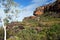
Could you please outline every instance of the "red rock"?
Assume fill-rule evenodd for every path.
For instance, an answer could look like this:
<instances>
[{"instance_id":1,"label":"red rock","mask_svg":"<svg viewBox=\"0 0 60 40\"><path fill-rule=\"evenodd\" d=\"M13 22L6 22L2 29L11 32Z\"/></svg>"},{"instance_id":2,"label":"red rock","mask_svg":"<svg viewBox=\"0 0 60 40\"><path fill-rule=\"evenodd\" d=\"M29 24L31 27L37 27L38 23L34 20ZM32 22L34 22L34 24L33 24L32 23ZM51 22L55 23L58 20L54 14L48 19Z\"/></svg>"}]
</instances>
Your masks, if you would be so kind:
<instances>
[{"instance_id":1,"label":"red rock","mask_svg":"<svg viewBox=\"0 0 60 40\"><path fill-rule=\"evenodd\" d=\"M43 6L36 8L36 9L33 14L33 15L38 16L43 14L44 13L43 9L44 11L44 6Z\"/></svg>"},{"instance_id":2,"label":"red rock","mask_svg":"<svg viewBox=\"0 0 60 40\"><path fill-rule=\"evenodd\" d=\"M33 14L35 16L39 16L45 13L45 12L49 12L53 11L54 12L58 12L56 13L60 12L60 0L56 0L54 3L43 6L41 6L37 8L36 9Z\"/></svg>"}]
</instances>

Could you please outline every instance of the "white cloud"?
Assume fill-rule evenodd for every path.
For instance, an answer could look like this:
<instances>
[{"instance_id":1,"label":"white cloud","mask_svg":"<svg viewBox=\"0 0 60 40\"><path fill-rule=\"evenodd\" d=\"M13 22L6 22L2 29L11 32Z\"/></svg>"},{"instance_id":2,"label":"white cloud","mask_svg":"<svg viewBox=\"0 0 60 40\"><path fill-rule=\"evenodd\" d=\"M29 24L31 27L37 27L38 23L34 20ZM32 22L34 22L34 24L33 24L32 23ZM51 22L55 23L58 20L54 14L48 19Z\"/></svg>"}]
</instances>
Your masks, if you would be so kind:
<instances>
[{"instance_id":1,"label":"white cloud","mask_svg":"<svg viewBox=\"0 0 60 40\"><path fill-rule=\"evenodd\" d=\"M17 18L21 21L24 17L31 16L32 16L35 9L36 8L39 6L36 4L31 4L23 8L19 8L22 10L20 14L18 15L21 17Z\"/></svg>"},{"instance_id":2,"label":"white cloud","mask_svg":"<svg viewBox=\"0 0 60 40\"><path fill-rule=\"evenodd\" d=\"M25 17L33 15L34 10L38 7L41 6L47 2L47 0L32 0L32 3L34 4L31 4L25 7L19 9L21 9L22 10L20 14L18 15L21 16L17 19L21 20ZM48 3L49 3L49 2L48 1Z\"/></svg>"},{"instance_id":3,"label":"white cloud","mask_svg":"<svg viewBox=\"0 0 60 40\"><path fill-rule=\"evenodd\" d=\"M55 2L57 0L33 0L32 2L39 4L43 5L41 4L47 4Z\"/></svg>"},{"instance_id":4,"label":"white cloud","mask_svg":"<svg viewBox=\"0 0 60 40\"><path fill-rule=\"evenodd\" d=\"M52 1L45 3L47 4L55 2L57 0L52 0Z\"/></svg>"},{"instance_id":5,"label":"white cloud","mask_svg":"<svg viewBox=\"0 0 60 40\"><path fill-rule=\"evenodd\" d=\"M32 0L31 3L33 3L27 6L23 7L23 5L20 5L20 8L18 8L20 11L21 9L21 11L18 16L19 16L18 20L20 21L25 17L33 15L34 10L38 7L43 5L44 4L48 4L49 2L46 2L49 0ZM54 0L50 1L51 2L54 2L52 1Z\"/></svg>"},{"instance_id":6,"label":"white cloud","mask_svg":"<svg viewBox=\"0 0 60 40\"><path fill-rule=\"evenodd\" d=\"M39 3L43 3L47 1L48 0L34 0L31 2Z\"/></svg>"}]
</instances>

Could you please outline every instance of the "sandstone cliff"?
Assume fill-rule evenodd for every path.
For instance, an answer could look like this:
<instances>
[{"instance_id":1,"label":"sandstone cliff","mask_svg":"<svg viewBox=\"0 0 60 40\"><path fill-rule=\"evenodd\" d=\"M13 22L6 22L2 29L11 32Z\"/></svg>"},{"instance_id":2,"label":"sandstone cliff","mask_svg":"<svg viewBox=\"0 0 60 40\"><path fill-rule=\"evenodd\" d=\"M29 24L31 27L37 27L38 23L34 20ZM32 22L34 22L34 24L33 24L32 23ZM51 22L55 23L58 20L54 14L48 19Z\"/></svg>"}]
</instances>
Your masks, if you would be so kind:
<instances>
[{"instance_id":1,"label":"sandstone cliff","mask_svg":"<svg viewBox=\"0 0 60 40\"><path fill-rule=\"evenodd\" d=\"M38 16L44 14L46 12L55 12L60 13L60 0L56 0L56 2L54 2L54 3L43 6L41 6L37 8L36 9L33 14L33 15Z\"/></svg>"},{"instance_id":2,"label":"sandstone cliff","mask_svg":"<svg viewBox=\"0 0 60 40\"><path fill-rule=\"evenodd\" d=\"M26 24L28 24L29 26L33 24L29 24L30 21L32 21L34 23L33 21L35 21L38 24L39 21L46 21L48 19L48 21L50 20L49 18L48 18L50 16L54 17L54 18L51 19L51 20L53 19L54 20L55 16L56 18L60 18L60 0L57 0L56 2L53 3L53 4L49 4L44 6L41 6L37 8L36 9L33 14L34 16L26 17L23 19L23 22L26 22ZM22 25L24 24L24 25L26 25L23 23L23 24L20 24L19 22L13 22L12 23L7 25L7 28L10 28L14 26L18 26L21 27L21 26L23 27ZM44 17L40 17L42 15L45 15ZM44 18L45 16L48 16L48 17ZM45 23L48 24L49 22ZM47 14L46 14L47 11ZM59 20L59 19L58 20ZM29 21L29 22L28 22ZM39 25L40 25L40 24Z\"/></svg>"}]
</instances>

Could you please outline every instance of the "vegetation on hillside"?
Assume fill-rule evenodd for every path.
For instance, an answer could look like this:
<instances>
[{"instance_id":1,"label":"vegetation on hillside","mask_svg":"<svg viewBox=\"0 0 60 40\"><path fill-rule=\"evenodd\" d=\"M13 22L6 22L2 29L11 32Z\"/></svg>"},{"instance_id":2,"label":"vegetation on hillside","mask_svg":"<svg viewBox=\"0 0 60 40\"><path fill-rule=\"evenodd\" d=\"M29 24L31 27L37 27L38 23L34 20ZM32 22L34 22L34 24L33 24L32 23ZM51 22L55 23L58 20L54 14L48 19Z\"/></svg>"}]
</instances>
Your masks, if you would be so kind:
<instances>
[{"instance_id":1,"label":"vegetation on hillside","mask_svg":"<svg viewBox=\"0 0 60 40\"><path fill-rule=\"evenodd\" d=\"M4 31L2 27L0 27L0 40L4 40Z\"/></svg>"},{"instance_id":2,"label":"vegetation on hillside","mask_svg":"<svg viewBox=\"0 0 60 40\"><path fill-rule=\"evenodd\" d=\"M26 28L22 30L18 30L18 28L9 30L7 30L7 40L60 40L60 24L55 24L50 27L51 28L46 27L42 27L42 31L41 29L37 30L36 31L35 27L26 27Z\"/></svg>"},{"instance_id":3,"label":"vegetation on hillside","mask_svg":"<svg viewBox=\"0 0 60 40\"><path fill-rule=\"evenodd\" d=\"M41 16L36 17L38 18L33 19L29 19L25 20L25 19L21 22L19 23L23 25L24 29L19 29L19 26L15 26L10 29L7 29L7 40L60 40L60 18L54 17L48 15L48 16L41 15Z\"/></svg>"},{"instance_id":4,"label":"vegetation on hillside","mask_svg":"<svg viewBox=\"0 0 60 40\"><path fill-rule=\"evenodd\" d=\"M13 25L11 28L8 26L9 28L7 28L7 40L60 40L60 12L58 12L60 8L59 7L57 8L57 12L55 7L56 7L56 5L53 5L53 7L51 8L51 6L47 6L47 8L46 9L49 10L51 8L51 11L47 11L43 13L43 15L39 15L36 18L27 17L23 19L23 21L18 23L20 23L20 25L16 25L17 26ZM36 13L39 14L39 12ZM39 10L41 10L40 8ZM44 11L43 9L42 11ZM36 16L35 14L34 16ZM56 3L57 4L57 3ZM59 5L58 6L59 6ZM49 8L49 9L48 8ZM53 9L53 10L52 9ZM12 23L11 24L12 24Z\"/></svg>"}]
</instances>

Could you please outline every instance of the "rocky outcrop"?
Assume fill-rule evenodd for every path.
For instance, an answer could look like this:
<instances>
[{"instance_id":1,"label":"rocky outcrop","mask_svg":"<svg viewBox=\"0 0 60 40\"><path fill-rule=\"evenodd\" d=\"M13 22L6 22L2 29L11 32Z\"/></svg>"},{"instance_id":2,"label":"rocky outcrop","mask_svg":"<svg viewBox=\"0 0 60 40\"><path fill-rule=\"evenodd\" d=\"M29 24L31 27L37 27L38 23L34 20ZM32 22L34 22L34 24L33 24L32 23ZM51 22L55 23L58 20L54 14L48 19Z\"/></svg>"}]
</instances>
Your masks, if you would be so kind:
<instances>
[{"instance_id":1,"label":"rocky outcrop","mask_svg":"<svg viewBox=\"0 0 60 40\"><path fill-rule=\"evenodd\" d=\"M25 20L34 19L44 14L44 16L50 16L56 18L60 18L60 0L57 0L53 3L51 3L47 5L41 6L37 8L36 9L33 13L34 16L26 17L22 20L24 21ZM46 13L47 11L47 15Z\"/></svg>"},{"instance_id":2,"label":"rocky outcrop","mask_svg":"<svg viewBox=\"0 0 60 40\"><path fill-rule=\"evenodd\" d=\"M6 27L6 29L10 29L14 27L14 26L18 26L19 29L24 29L23 24L20 24L20 22L13 22L9 23Z\"/></svg>"},{"instance_id":3,"label":"rocky outcrop","mask_svg":"<svg viewBox=\"0 0 60 40\"><path fill-rule=\"evenodd\" d=\"M43 14L44 12L44 8L45 10L44 6L41 6L37 8L36 9L33 14L33 15L38 16Z\"/></svg>"},{"instance_id":4,"label":"rocky outcrop","mask_svg":"<svg viewBox=\"0 0 60 40\"><path fill-rule=\"evenodd\" d=\"M24 21L25 20L31 19L35 19L37 17L35 16L28 16L30 17L26 17L22 20Z\"/></svg>"},{"instance_id":5,"label":"rocky outcrop","mask_svg":"<svg viewBox=\"0 0 60 40\"><path fill-rule=\"evenodd\" d=\"M55 2L50 6L49 7L48 9L49 11L60 12L60 0L58 0Z\"/></svg>"},{"instance_id":6,"label":"rocky outcrop","mask_svg":"<svg viewBox=\"0 0 60 40\"><path fill-rule=\"evenodd\" d=\"M54 18L57 17L58 18L59 17L60 19L60 0L57 0L57 1L51 4L45 5L46 6L41 6L37 8L36 9L33 14L35 16L26 17L22 20L25 21L26 21L26 22L31 19L38 20L39 20L39 17L37 17L46 13L44 12L50 12L50 15L49 13L44 16L49 16L47 15L54 17ZM21 29L24 29L24 27L22 26L23 25L18 22L13 22L9 24L8 23L7 28L12 28L13 26L17 26ZM29 25L30 25L30 24L29 23Z\"/></svg>"},{"instance_id":7,"label":"rocky outcrop","mask_svg":"<svg viewBox=\"0 0 60 40\"><path fill-rule=\"evenodd\" d=\"M33 14L33 15L38 16L44 14L46 12L55 12L60 13L60 0L56 0L56 2L54 2L54 3L43 6L41 6L37 8L36 9Z\"/></svg>"}]
</instances>

